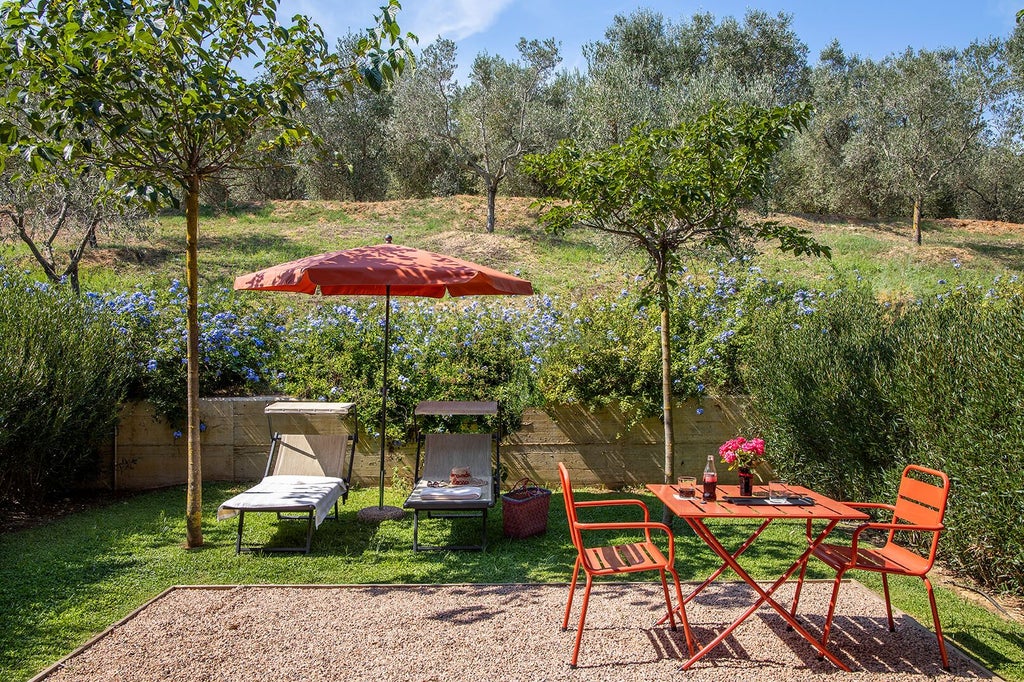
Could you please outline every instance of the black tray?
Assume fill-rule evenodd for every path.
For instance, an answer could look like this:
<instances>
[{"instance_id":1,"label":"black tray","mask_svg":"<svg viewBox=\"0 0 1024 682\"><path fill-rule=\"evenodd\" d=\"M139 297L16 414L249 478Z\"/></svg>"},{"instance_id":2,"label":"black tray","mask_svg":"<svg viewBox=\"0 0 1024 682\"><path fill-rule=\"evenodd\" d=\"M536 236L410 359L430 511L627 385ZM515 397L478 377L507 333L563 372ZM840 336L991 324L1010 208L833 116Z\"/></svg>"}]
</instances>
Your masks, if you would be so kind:
<instances>
[{"instance_id":1,"label":"black tray","mask_svg":"<svg viewBox=\"0 0 1024 682\"><path fill-rule=\"evenodd\" d=\"M783 502L774 502L767 500L769 498L757 497L724 496L722 500L729 503L756 506L812 506L816 503L812 500L806 497L794 496L787 497Z\"/></svg>"}]
</instances>

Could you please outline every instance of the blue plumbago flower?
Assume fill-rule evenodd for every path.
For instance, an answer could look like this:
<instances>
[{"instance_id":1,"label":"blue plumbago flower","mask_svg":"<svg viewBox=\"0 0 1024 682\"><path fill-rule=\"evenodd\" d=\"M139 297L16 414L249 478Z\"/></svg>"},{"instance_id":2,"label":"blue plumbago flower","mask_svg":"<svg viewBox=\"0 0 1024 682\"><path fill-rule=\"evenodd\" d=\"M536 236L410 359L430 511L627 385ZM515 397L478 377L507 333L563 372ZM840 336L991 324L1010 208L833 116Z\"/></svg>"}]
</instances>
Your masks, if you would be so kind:
<instances>
[{"instance_id":1,"label":"blue plumbago flower","mask_svg":"<svg viewBox=\"0 0 1024 682\"><path fill-rule=\"evenodd\" d=\"M156 371L158 364L156 359L150 359L145 366L148 371Z\"/></svg>"},{"instance_id":2,"label":"blue plumbago flower","mask_svg":"<svg viewBox=\"0 0 1024 682\"><path fill-rule=\"evenodd\" d=\"M205 432L207 428L206 423L201 421L199 427L199 431L201 432Z\"/></svg>"},{"instance_id":3,"label":"blue plumbago flower","mask_svg":"<svg viewBox=\"0 0 1024 682\"><path fill-rule=\"evenodd\" d=\"M183 434L181 430L175 430L172 435L174 439L178 439L182 437L184 435Z\"/></svg>"},{"instance_id":4,"label":"blue plumbago flower","mask_svg":"<svg viewBox=\"0 0 1024 682\"><path fill-rule=\"evenodd\" d=\"M698 392L702 392L705 390L705 386L703 383L699 383L697 386L697 390Z\"/></svg>"},{"instance_id":5,"label":"blue plumbago flower","mask_svg":"<svg viewBox=\"0 0 1024 682\"><path fill-rule=\"evenodd\" d=\"M698 407L696 410L696 414L698 415L702 415L704 413L704 409L702 407Z\"/></svg>"}]
</instances>

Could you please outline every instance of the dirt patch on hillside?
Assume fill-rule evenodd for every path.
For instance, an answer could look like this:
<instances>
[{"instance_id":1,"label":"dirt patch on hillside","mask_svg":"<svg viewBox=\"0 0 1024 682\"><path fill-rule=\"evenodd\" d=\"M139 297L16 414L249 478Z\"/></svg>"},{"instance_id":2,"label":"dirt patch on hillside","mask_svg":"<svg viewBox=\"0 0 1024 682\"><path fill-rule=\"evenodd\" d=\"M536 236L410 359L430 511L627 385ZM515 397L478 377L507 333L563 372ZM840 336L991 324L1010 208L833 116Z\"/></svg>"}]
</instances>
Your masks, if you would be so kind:
<instances>
[{"instance_id":1,"label":"dirt patch on hillside","mask_svg":"<svg viewBox=\"0 0 1024 682\"><path fill-rule=\"evenodd\" d=\"M425 237L420 242L422 248L500 269L508 267L529 267L536 263L535 259L529 258L530 246L521 240L506 235L450 230Z\"/></svg>"},{"instance_id":2,"label":"dirt patch on hillside","mask_svg":"<svg viewBox=\"0 0 1024 682\"><path fill-rule=\"evenodd\" d=\"M1024 237L1024 224L995 221L952 218L933 220L935 224L952 229L962 230L973 233L995 235L1015 235Z\"/></svg>"}]
</instances>

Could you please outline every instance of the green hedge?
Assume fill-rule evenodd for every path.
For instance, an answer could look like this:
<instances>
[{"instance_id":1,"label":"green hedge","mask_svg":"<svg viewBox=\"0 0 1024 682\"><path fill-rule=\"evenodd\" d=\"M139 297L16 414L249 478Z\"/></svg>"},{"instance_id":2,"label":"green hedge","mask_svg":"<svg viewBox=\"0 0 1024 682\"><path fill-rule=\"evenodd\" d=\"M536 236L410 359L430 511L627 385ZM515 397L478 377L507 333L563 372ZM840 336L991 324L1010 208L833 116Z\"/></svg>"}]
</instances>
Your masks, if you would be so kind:
<instances>
[{"instance_id":1,"label":"green hedge","mask_svg":"<svg viewBox=\"0 0 1024 682\"><path fill-rule=\"evenodd\" d=\"M820 301L817 311L797 323L777 315L762 315L762 338L745 349L744 381L752 399L752 416L759 432L772 444L774 461L790 476L847 499L892 501L899 475L906 463L918 463L945 471L952 480L946 532L939 548L946 564L993 588L1018 591L1024 588L1024 545L1020 531L1024 510L1024 301L1020 284L1015 279L985 288L954 287L932 299L893 307L878 303L867 288L850 287Z\"/></svg>"},{"instance_id":2,"label":"green hedge","mask_svg":"<svg viewBox=\"0 0 1024 682\"><path fill-rule=\"evenodd\" d=\"M110 317L62 288L40 283L0 266L0 449L0 504L23 504L50 493L66 489L81 477L95 476L97 444L112 439L115 420L131 374L131 335Z\"/></svg>"}]
</instances>

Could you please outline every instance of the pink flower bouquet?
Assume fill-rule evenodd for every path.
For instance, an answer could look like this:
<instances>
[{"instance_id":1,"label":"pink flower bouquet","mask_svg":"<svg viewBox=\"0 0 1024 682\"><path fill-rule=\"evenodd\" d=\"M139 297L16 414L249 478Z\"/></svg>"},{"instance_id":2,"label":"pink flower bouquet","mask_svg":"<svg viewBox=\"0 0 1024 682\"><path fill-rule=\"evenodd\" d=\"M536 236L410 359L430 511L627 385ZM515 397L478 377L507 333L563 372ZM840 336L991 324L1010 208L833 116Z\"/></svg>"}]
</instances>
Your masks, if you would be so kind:
<instances>
[{"instance_id":1,"label":"pink flower bouquet","mask_svg":"<svg viewBox=\"0 0 1024 682\"><path fill-rule=\"evenodd\" d=\"M756 438L748 440L742 437L737 437L726 442L719 449L719 454L722 460L728 464L730 470L737 468L753 468L764 461L764 451L765 445L762 439Z\"/></svg>"}]
</instances>

